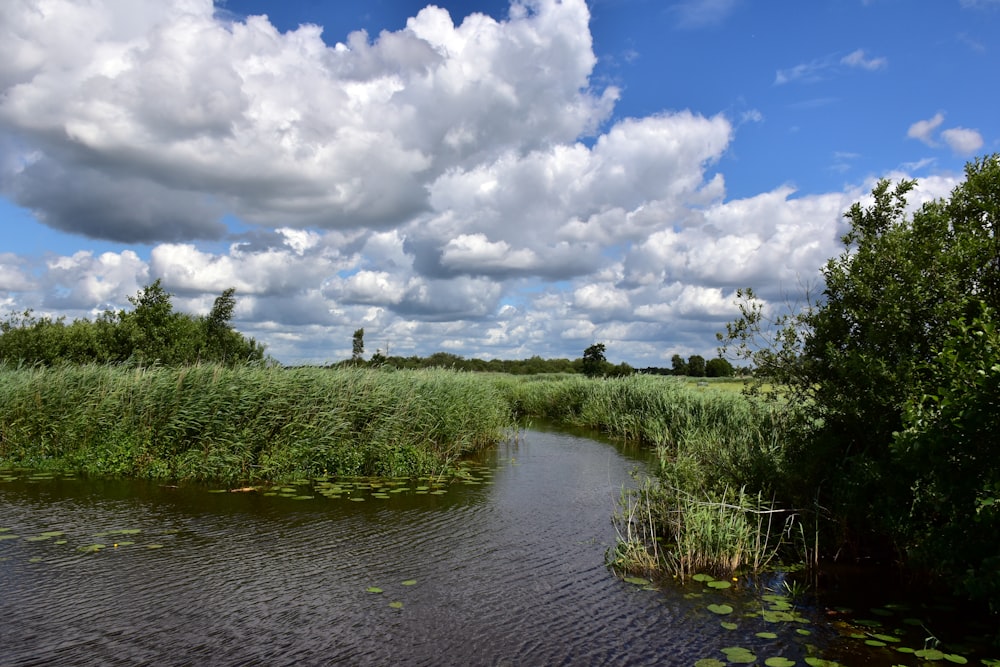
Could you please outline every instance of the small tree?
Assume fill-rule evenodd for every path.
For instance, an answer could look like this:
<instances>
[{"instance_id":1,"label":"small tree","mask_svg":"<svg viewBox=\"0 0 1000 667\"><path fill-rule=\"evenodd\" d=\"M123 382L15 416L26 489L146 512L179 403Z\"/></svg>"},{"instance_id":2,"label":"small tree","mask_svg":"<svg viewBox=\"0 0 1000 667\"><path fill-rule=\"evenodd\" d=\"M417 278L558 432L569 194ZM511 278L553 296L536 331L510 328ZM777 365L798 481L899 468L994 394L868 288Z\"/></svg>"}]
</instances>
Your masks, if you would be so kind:
<instances>
[{"instance_id":1,"label":"small tree","mask_svg":"<svg viewBox=\"0 0 1000 667\"><path fill-rule=\"evenodd\" d=\"M582 360L582 372L589 377L596 377L604 374L607 363L605 354L606 346L602 343L598 343L588 347L584 352Z\"/></svg>"},{"instance_id":2,"label":"small tree","mask_svg":"<svg viewBox=\"0 0 1000 667\"><path fill-rule=\"evenodd\" d=\"M688 375L688 368L687 363L680 354L674 354L672 358L672 373L679 376Z\"/></svg>"},{"instance_id":3,"label":"small tree","mask_svg":"<svg viewBox=\"0 0 1000 667\"><path fill-rule=\"evenodd\" d=\"M357 362L362 361L364 352L364 328L359 328L354 332L352 342L352 361Z\"/></svg>"}]
</instances>

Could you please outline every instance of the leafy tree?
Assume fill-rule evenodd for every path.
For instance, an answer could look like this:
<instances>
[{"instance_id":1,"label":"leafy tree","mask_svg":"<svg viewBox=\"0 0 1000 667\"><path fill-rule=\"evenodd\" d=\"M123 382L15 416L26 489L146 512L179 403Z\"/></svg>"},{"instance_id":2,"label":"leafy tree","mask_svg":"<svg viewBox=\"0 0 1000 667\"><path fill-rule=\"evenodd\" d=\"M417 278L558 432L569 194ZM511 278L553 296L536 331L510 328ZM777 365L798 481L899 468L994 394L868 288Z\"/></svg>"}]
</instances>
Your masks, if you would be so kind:
<instances>
[{"instance_id":1,"label":"leafy tree","mask_svg":"<svg viewBox=\"0 0 1000 667\"><path fill-rule=\"evenodd\" d=\"M734 369L731 363L723 357L716 357L706 362L705 367L705 377L730 377L734 375Z\"/></svg>"},{"instance_id":2,"label":"leafy tree","mask_svg":"<svg viewBox=\"0 0 1000 667\"><path fill-rule=\"evenodd\" d=\"M706 363L704 358L700 355L693 355L689 357L687 364L687 375L694 377L705 377L706 373Z\"/></svg>"},{"instance_id":3,"label":"leafy tree","mask_svg":"<svg viewBox=\"0 0 1000 667\"><path fill-rule=\"evenodd\" d=\"M784 386L782 397L804 417L802 437L789 446L785 462L801 484L785 490L830 509L843 529L840 544L869 552L878 546L891 547L971 593L1000 605L1000 542L982 536L995 534L998 523L992 500L1000 494L1000 468L989 445L997 430L998 377L996 319L1000 304L1000 156L996 155L967 164L965 180L944 200L929 202L908 217L905 200L915 183L880 181L873 190L871 205L854 204L846 215L850 223L842 254L829 260L822 272L825 284L821 300L772 316L751 290L741 290L741 318L727 327L724 344L752 362L763 378Z\"/></svg>"},{"instance_id":4,"label":"leafy tree","mask_svg":"<svg viewBox=\"0 0 1000 667\"><path fill-rule=\"evenodd\" d=\"M688 375L688 367L687 363L680 354L674 354L672 357L672 371L674 375Z\"/></svg>"},{"instance_id":5,"label":"leafy tree","mask_svg":"<svg viewBox=\"0 0 1000 667\"><path fill-rule=\"evenodd\" d=\"M596 377L604 374L606 369L607 363L605 354L606 346L602 343L598 343L588 347L584 352L582 359L581 369L584 374L589 377Z\"/></svg>"},{"instance_id":6,"label":"leafy tree","mask_svg":"<svg viewBox=\"0 0 1000 667\"><path fill-rule=\"evenodd\" d=\"M234 289L227 289L217 298L210 314L202 318L172 311L171 297L158 280L128 299L135 307L133 311L105 312L93 321L82 319L67 325L63 319L52 320L46 317L35 317L30 311L10 316L0 324L0 360L26 364L95 363L179 364L205 361L237 363L264 360L264 348L251 338L247 339L232 329L229 322L235 307Z\"/></svg>"}]
</instances>

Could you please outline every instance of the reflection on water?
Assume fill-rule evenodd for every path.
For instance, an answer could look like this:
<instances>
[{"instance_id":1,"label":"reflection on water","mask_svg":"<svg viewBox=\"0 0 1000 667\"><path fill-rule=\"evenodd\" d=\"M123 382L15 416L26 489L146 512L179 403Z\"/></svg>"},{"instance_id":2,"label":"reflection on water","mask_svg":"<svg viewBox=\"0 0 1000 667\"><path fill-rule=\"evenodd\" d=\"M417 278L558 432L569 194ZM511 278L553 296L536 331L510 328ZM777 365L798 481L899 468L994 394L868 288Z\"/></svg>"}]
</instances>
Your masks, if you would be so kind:
<instances>
[{"instance_id":1,"label":"reflection on water","mask_svg":"<svg viewBox=\"0 0 1000 667\"><path fill-rule=\"evenodd\" d=\"M805 642L823 642L822 626L799 635L790 630L777 639L757 637L750 620L741 621L750 629L736 637L706 605L727 600L737 609L743 605L736 592L681 588L650 592L616 578L604 567L604 554L615 538L610 518L622 484L632 484L629 472L643 464L642 455L580 437L533 430L491 452L470 475L477 484L451 483L443 494L428 482L408 482L406 492L350 488L331 499L319 489L289 488L282 497L253 492L220 494L198 487L173 488L141 482L34 478L23 475L0 477L0 665L691 665L703 657L725 658L718 649L738 642L762 657L808 651Z\"/></svg>"}]
</instances>

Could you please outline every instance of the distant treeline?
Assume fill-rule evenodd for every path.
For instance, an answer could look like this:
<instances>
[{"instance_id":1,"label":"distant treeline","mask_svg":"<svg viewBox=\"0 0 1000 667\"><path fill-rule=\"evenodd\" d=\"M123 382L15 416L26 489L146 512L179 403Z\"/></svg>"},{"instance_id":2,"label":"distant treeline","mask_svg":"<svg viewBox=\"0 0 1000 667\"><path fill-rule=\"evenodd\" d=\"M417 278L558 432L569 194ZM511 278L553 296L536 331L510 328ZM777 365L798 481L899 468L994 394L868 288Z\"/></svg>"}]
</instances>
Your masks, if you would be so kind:
<instances>
[{"instance_id":1,"label":"distant treeline","mask_svg":"<svg viewBox=\"0 0 1000 667\"><path fill-rule=\"evenodd\" d=\"M361 365L409 370L432 368L445 368L473 372L493 372L517 375L553 374L586 374L584 357L571 360L564 358L547 359L537 356L519 360L485 359L467 358L450 353L438 352L425 357L413 356L404 357L375 354L370 361L347 360L334 364L334 366ZM735 368L725 359L713 359L706 363L702 357L696 357L701 360L701 365L694 364L693 369L697 374L688 372L690 368L685 365L682 370L672 368L650 367L637 369L624 362L617 364L604 362L601 374L605 377L623 377L637 373L657 375L690 375L698 377L729 377L735 374Z\"/></svg>"},{"instance_id":2,"label":"distant treeline","mask_svg":"<svg viewBox=\"0 0 1000 667\"><path fill-rule=\"evenodd\" d=\"M195 316L173 311L170 295L157 280L129 298L134 310L106 311L94 320L78 319L68 323L62 318L37 317L31 311L10 315L0 323L0 361L10 364L54 366L62 364L107 363L145 365L178 365L205 362L232 364L264 361L264 345L233 330L230 323L235 305L235 289L226 289L216 300L208 316Z\"/></svg>"}]
</instances>

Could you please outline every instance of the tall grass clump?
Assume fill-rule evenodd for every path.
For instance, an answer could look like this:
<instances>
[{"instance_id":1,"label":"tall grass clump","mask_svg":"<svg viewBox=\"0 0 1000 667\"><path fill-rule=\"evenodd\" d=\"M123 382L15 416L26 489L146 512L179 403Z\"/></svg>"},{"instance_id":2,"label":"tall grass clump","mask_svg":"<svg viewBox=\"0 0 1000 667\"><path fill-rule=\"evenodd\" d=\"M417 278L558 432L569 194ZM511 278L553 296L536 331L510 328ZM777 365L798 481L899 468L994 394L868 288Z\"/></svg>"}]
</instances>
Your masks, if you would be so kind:
<instances>
[{"instance_id":1,"label":"tall grass clump","mask_svg":"<svg viewBox=\"0 0 1000 667\"><path fill-rule=\"evenodd\" d=\"M59 468L97 474L169 479L197 479L253 482L319 475L397 476L438 473L458 457L501 440L513 422L506 404L493 387L466 374L443 370L388 372L363 368L285 368L257 366L227 367L216 365L138 368L90 365L0 370L0 463L37 468Z\"/></svg>"},{"instance_id":2,"label":"tall grass clump","mask_svg":"<svg viewBox=\"0 0 1000 667\"><path fill-rule=\"evenodd\" d=\"M653 576L669 575L683 579L702 573L727 578L739 572L759 572L773 562L789 544L799 519L796 513L773 508L760 493L750 495L745 488L736 490L728 489L717 495L699 494L647 480L636 489L624 490L614 519L618 537L617 544L608 553L608 563L620 571Z\"/></svg>"}]
</instances>

